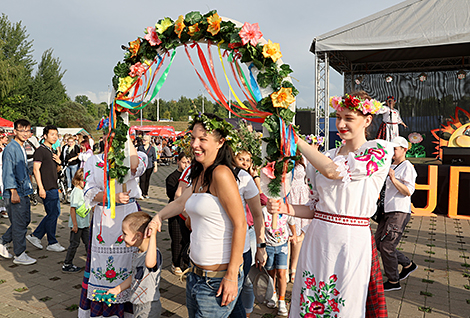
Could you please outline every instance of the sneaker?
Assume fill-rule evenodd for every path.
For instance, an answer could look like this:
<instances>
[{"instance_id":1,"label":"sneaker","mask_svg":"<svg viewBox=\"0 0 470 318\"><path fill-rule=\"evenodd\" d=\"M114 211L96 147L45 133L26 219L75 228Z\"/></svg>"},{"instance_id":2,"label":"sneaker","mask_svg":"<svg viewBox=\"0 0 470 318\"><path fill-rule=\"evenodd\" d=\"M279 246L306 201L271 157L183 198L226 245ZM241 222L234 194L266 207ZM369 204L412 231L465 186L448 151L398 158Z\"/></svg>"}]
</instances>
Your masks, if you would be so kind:
<instances>
[{"instance_id":1,"label":"sneaker","mask_svg":"<svg viewBox=\"0 0 470 318\"><path fill-rule=\"evenodd\" d=\"M388 291L399 290L401 289L400 283L399 282L395 283L392 283L388 281L383 284L384 290L384 291Z\"/></svg>"},{"instance_id":2,"label":"sneaker","mask_svg":"<svg viewBox=\"0 0 470 318\"><path fill-rule=\"evenodd\" d=\"M0 244L0 254L2 257L7 258L9 259L13 257L9 252L8 253L7 246L4 244Z\"/></svg>"},{"instance_id":3,"label":"sneaker","mask_svg":"<svg viewBox=\"0 0 470 318\"><path fill-rule=\"evenodd\" d=\"M0 213L1 213L1 217L4 218L8 218L8 216L7 212L3 211L1 212Z\"/></svg>"},{"instance_id":4,"label":"sneaker","mask_svg":"<svg viewBox=\"0 0 470 318\"><path fill-rule=\"evenodd\" d=\"M31 234L29 235L27 235L26 238L32 245L39 249L43 249L43 247L40 239L36 237Z\"/></svg>"},{"instance_id":5,"label":"sneaker","mask_svg":"<svg viewBox=\"0 0 470 318\"><path fill-rule=\"evenodd\" d=\"M19 257L15 256L13 262L14 264L23 265L29 265L33 264L37 262L37 260L30 257L25 253L27 252L23 252Z\"/></svg>"},{"instance_id":6,"label":"sneaker","mask_svg":"<svg viewBox=\"0 0 470 318\"><path fill-rule=\"evenodd\" d=\"M145 199L149 199L150 197L147 195L144 196Z\"/></svg>"},{"instance_id":7,"label":"sneaker","mask_svg":"<svg viewBox=\"0 0 470 318\"><path fill-rule=\"evenodd\" d=\"M183 272L180 267L175 267L172 263L171 268L171 272L175 275L182 275L183 273Z\"/></svg>"},{"instance_id":8,"label":"sneaker","mask_svg":"<svg viewBox=\"0 0 470 318\"><path fill-rule=\"evenodd\" d=\"M51 244L47 246L46 250L56 252L61 252L65 251L65 248L58 243L54 243L56 244Z\"/></svg>"},{"instance_id":9,"label":"sneaker","mask_svg":"<svg viewBox=\"0 0 470 318\"><path fill-rule=\"evenodd\" d=\"M62 272L67 273L76 273L81 271L83 269L80 267L78 267L72 264L64 264L62 267Z\"/></svg>"},{"instance_id":10,"label":"sneaker","mask_svg":"<svg viewBox=\"0 0 470 318\"><path fill-rule=\"evenodd\" d=\"M412 260L411 262L411 266L407 268L403 268L399 275L399 279L400 281L405 279L414 271L418 268L418 264L417 266Z\"/></svg>"},{"instance_id":11,"label":"sneaker","mask_svg":"<svg viewBox=\"0 0 470 318\"><path fill-rule=\"evenodd\" d=\"M286 307L286 305L284 300L279 300L278 305L278 311L277 315L279 316L283 316L284 317L288 316L288 311Z\"/></svg>"},{"instance_id":12,"label":"sneaker","mask_svg":"<svg viewBox=\"0 0 470 318\"><path fill-rule=\"evenodd\" d=\"M267 302L266 306L271 309L276 308L277 306L278 296L277 298L277 293L274 293L271 299Z\"/></svg>"}]
</instances>

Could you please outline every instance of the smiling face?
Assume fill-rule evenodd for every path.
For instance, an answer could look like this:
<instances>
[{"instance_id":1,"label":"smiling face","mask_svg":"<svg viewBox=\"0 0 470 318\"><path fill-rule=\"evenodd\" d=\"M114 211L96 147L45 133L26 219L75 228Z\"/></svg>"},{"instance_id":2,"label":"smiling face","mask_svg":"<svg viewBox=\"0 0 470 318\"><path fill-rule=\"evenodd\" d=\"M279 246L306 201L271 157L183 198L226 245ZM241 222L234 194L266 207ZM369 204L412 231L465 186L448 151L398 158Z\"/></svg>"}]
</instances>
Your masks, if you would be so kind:
<instances>
[{"instance_id":1,"label":"smiling face","mask_svg":"<svg viewBox=\"0 0 470 318\"><path fill-rule=\"evenodd\" d=\"M250 154L245 151L238 153L235 158L235 162L237 167L247 170L250 168L251 164L251 158Z\"/></svg>"},{"instance_id":2,"label":"smiling face","mask_svg":"<svg viewBox=\"0 0 470 318\"><path fill-rule=\"evenodd\" d=\"M224 140L223 138L219 138L215 132L209 134L200 123L196 123L192 131L191 141L190 145L195 157L195 160L202 164L205 168L206 167L210 166L215 160L217 156L219 149L223 146Z\"/></svg>"},{"instance_id":3,"label":"smiling face","mask_svg":"<svg viewBox=\"0 0 470 318\"><path fill-rule=\"evenodd\" d=\"M30 126L26 127L24 127L20 125L18 125L18 127L14 129L14 134L17 139L24 143L31 135L31 128Z\"/></svg>"},{"instance_id":4,"label":"smiling face","mask_svg":"<svg viewBox=\"0 0 470 318\"><path fill-rule=\"evenodd\" d=\"M132 231L129 226L129 222L124 221L122 224L122 236L124 241L126 245L126 247L136 247L140 246L142 239L142 233Z\"/></svg>"},{"instance_id":5,"label":"smiling face","mask_svg":"<svg viewBox=\"0 0 470 318\"><path fill-rule=\"evenodd\" d=\"M360 112L351 110L346 107L344 110L336 112L336 126L338 130L340 136L344 141L353 140L357 138L364 138L366 128L371 124L372 120L372 115L363 116Z\"/></svg>"}]
</instances>

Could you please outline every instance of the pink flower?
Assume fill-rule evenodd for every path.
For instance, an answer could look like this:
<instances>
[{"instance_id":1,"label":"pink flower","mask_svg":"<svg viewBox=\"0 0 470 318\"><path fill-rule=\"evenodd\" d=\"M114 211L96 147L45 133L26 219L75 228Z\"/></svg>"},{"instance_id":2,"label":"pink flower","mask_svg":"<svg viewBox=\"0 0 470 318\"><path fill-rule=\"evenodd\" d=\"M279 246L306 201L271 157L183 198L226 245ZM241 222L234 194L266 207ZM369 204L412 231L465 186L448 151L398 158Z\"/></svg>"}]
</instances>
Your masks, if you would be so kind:
<instances>
[{"instance_id":1,"label":"pink flower","mask_svg":"<svg viewBox=\"0 0 470 318\"><path fill-rule=\"evenodd\" d=\"M313 285L314 287L316 284L315 278L307 278L305 282L306 284L307 289L311 289Z\"/></svg>"},{"instance_id":2,"label":"pink flower","mask_svg":"<svg viewBox=\"0 0 470 318\"><path fill-rule=\"evenodd\" d=\"M332 275L328 278L334 282L338 281L337 280L337 275L335 274Z\"/></svg>"},{"instance_id":3,"label":"pink flower","mask_svg":"<svg viewBox=\"0 0 470 318\"><path fill-rule=\"evenodd\" d=\"M330 98L330 106L336 110L337 111L341 111L345 109L342 106L342 97L340 96L334 96Z\"/></svg>"},{"instance_id":4,"label":"pink flower","mask_svg":"<svg viewBox=\"0 0 470 318\"><path fill-rule=\"evenodd\" d=\"M334 299L330 300L328 300L328 303L331 307L333 312L339 312L338 305Z\"/></svg>"},{"instance_id":5,"label":"pink flower","mask_svg":"<svg viewBox=\"0 0 470 318\"><path fill-rule=\"evenodd\" d=\"M373 149L369 149L369 154L370 154L376 157L377 160L381 160L385 155L386 154L384 149L377 149L371 148Z\"/></svg>"},{"instance_id":6,"label":"pink flower","mask_svg":"<svg viewBox=\"0 0 470 318\"><path fill-rule=\"evenodd\" d=\"M140 62L137 62L137 63L131 66L130 69L129 76L133 77L138 76L140 76L145 73L145 72L147 68L145 65Z\"/></svg>"},{"instance_id":7,"label":"pink flower","mask_svg":"<svg viewBox=\"0 0 470 318\"><path fill-rule=\"evenodd\" d=\"M274 167L276 162L274 161L269 163L266 166L261 169L264 174L269 178L271 179L275 179L274 171L275 169Z\"/></svg>"},{"instance_id":8,"label":"pink flower","mask_svg":"<svg viewBox=\"0 0 470 318\"><path fill-rule=\"evenodd\" d=\"M365 99L362 103L362 110L363 114L373 113L371 112L373 112L375 108L374 107L374 103L372 101Z\"/></svg>"},{"instance_id":9,"label":"pink flower","mask_svg":"<svg viewBox=\"0 0 470 318\"><path fill-rule=\"evenodd\" d=\"M243 45L245 45L249 42L252 46L256 46L258 42L262 37L263 35L261 31L260 32L258 23L250 24L246 22L245 22L239 33L239 35L242 41Z\"/></svg>"},{"instance_id":10,"label":"pink flower","mask_svg":"<svg viewBox=\"0 0 470 318\"><path fill-rule=\"evenodd\" d=\"M322 289L325 287L325 284L322 280L319 284L319 288Z\"/></svg>"},{"instance_id":11,"label":"pink flower","mask_svg":"<svg viewBox=\"0 0 470 318\"><path fill-rule=\"evenodd\" d=\"M336 296L340 294L340 292L336 289L334 289L333 292L334 296Z\"/></svg>"},{"instance_id":12,"label":"pink flower","mask_svg":"<svg viewBox=\"0 0 470 318\"><path fill-rule=\"evenodd\" d=\"M106 270L105 276L108 278L114 278L116 276L116 272L113 270L108 270L107 272Z\"/></svg>"},{"instance_id":13,"label":"pink flower","mask_svg":"<svg viewBox=\"0 0 470 318\"><path fill-rule=\"evenodd\" d=\"M366 166L367 171L367 175L369 176L371 175L378 170L378 164L373 161L369 161Z\"/></svg>"},{"instance_id":14,"label":"pink flower","mask_svg":"<svg viewBox=\"0 0 470 318\"><path fill-rule=\"evenodd\" d=\"M155 46L160 44L162 43L157 34L156 31L155 27L147 27L147 33L144 37L149 43L151 46Z\"/></svg>"},{"instance_id":15,"label":"pink flower","mask_svg":"<svg viewBox=\"0 0 470 318\"><path fill-rule=\"evenodd\" d=\"M306 313L304 316L304 318L316 318L316 314L310 313Z\"/></svg>"},{"instance_id":16,"label":"pink flower","mask_svg":"<svg viewBox=\"0 0 470 318\"><path fill-rule=\"evenodd\" d=\"M300 305L301 307L304 302L305 304L305 299L303 294L301 294L300 301Z\"/></svg>"},{"instance_id":17,"label":"pink flower","mask_svg":"<svg viewBox=\"0 0 470 318\"><path fill-rule=\"evenodd\" d=\"M325 306L321 303L317 301L316 301L311 304L309 309L310 313L317 314L323 315L321 314L323 314L325 310Z\"/></svg>"}]
</instances>

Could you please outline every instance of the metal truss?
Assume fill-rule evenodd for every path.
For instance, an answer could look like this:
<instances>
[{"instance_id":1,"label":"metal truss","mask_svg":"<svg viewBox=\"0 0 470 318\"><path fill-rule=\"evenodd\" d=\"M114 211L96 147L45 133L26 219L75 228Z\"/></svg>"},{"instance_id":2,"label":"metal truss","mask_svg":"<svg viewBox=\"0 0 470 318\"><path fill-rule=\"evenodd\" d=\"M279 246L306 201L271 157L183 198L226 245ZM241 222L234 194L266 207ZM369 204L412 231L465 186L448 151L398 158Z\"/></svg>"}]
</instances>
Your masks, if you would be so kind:
<instances>
[{"instance_id":1,"label":"metal truss","mask_svg":"<svg viewBox=\"0 0 470 318\"><path fill-rule=\"evenodd\" d=\"M315 98L316 96L315 109L315 135L318 136L323 135L325 139L324 146L327 151L329 148L329 58L328 53L317 53L315 56L315 78L316 86L315 84L316 91Z\"/></svg>"}]
</instances>

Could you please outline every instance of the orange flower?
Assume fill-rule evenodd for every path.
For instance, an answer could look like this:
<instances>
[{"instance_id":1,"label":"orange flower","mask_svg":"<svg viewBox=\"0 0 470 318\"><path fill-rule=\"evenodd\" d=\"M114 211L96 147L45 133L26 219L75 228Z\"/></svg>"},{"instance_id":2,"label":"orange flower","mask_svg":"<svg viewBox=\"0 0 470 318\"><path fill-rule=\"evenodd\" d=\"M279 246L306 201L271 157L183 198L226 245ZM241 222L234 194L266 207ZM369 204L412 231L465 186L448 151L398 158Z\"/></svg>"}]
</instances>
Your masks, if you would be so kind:
<instances>
[{"instance_id":1,"label":"orange flower","mask_svg":"<svg viewBox=\"0 0 470 318\"><path fill-rule=\"evenodd\" d=\"M270 95L274 107L288 108L290 104L292 104L295 100L294 96L292 94L292 88L286 88L282 87L279 91L275 92Z\"/></svg>"},{"instance_id":2,"label":"orange flower","mask_svg":"<svg viewBox=\"0 0 470 318\"><path fill-rule=\"evenodd\" d=\"M136 56L139 50L140 46L140 39L138 39L129 43L129 50L131 53L131 57L132 57Z\"/></svg>"},{"instance_id":3,"label":"orange flower","mask_svg":"<svg viewBox=\"0 0 470 318\"><path fill-rule=\"evenodd\" d=\"M271 57L271 58L275 63L280 57L281 59L282 55L280 51L280 47L279 43L274 43L270 40L269 39L268 43L263 46L263 51L262 53L265 58L267 58Z\"/></svg>"},{"instance_id":4,"label":"orange flower","mask_svg":"<svg viewBox=\"0 0 470 318\"><path fill-rule=\"evenodd\" d=\"M181 34L185 27L184 20L184 16L182 15L180 15L175 23L175 27L174 31L178 36L179 39L181 36Z\"/></svg>"},{"instance_id":5,"label":"orange flower","mask_svg":"<svg viewBox=\"0 0 470 318\"><path fill-rule=\"evenodd\" d=\"M189 30L188 34L191 36L192 36L197 32L201 30L198 27L198 23L193 24L195 25L189 26Z\"/></svg>"},{"instance_id":6,"label":"orange flower","mask_svg":"<svg viewBox=\"0 0 470 318\"><path fill-rule=\"evenodd\" d=\"M222 20L222 18L216 13L206 19L209 25L207 31L211 33L213 36L217 34L220 30L220 24Z\"/></svg>"}]
</instances>

